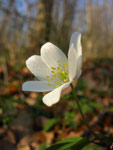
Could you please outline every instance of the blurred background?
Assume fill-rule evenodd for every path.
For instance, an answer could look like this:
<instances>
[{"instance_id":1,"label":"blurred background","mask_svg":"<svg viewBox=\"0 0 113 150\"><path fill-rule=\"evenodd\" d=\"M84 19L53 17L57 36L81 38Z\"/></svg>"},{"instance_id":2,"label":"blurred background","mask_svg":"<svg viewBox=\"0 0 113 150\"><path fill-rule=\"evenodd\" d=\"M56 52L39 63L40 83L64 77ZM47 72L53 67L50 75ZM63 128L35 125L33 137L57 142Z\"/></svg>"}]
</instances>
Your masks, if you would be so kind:
<instances>
[{"instance_id":1,"label":"blurred background","mask_svg":"<svg viewBox=\"0 0 113 150\"><path fill-rule=\"evenodd\" d=\"M98 133L102 133L105 135L113 135L113 56L113 0L0 0L0 150L42 150L49 145L59 140L70 137L83 135L92 136L87 131L86 127L82 124L80 115L76 105L73 100L71 92L69 88L64 92L60 102L51 108L45 107L41 100L44 93L22 92L21 88L23 81L32 80L35 78L26 67L25 64L26 59L35 54L40 54L40 48L45 42L49 41L53 43L63 50L67 55L70 37L72 33L76 31L82 33L83 61L83 75L77 83L76 92L78 96L84 113L94 131ZM102 148L91 145L85 149L92 149L99 150Z\"/></svg>"}]
</instances>

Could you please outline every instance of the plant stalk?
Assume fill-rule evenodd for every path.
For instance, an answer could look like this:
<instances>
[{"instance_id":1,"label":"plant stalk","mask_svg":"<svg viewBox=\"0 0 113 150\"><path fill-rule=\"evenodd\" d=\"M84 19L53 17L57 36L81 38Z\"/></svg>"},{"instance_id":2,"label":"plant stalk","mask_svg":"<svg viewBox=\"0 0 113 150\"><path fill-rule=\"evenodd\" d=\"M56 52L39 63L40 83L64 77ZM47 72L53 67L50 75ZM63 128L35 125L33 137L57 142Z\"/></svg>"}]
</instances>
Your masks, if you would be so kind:
<instances>
[{"instance_id":1,"label":"plant stalk","mask_svg":"<svg viewBox=\"0 0 113 150\"><path fill-rule=\"evenodd\" d=\"M75 93L75 90L72 84L70 84L70 85L72 89L72 93L77 105L82 118L84 122L84 123L89 130L94 136L95 137L94 140L95 138L100 140L100 137L96 134L94 132L89 125L86 119L85 118L83 113L78 99ZM108 146L106 144L103 140L103 144L105 145L106 148ZM92 139L92 141L93 141L93 140Z\"/></svg>"}]
</instances>

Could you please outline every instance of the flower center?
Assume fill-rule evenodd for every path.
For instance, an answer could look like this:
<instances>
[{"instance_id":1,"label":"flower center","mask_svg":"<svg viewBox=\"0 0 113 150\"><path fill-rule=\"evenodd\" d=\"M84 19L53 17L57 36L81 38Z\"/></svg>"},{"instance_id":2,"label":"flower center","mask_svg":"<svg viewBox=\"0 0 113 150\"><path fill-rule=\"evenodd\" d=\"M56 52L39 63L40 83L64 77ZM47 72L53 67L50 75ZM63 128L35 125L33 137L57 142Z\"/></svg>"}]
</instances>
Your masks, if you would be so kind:
<instances>
[{"instance_id":1,"label":"flower center","mask_svg":"<svg viewBox=\"0 0 113 150\"><path fill-rule=\"evenodd\" d=\"M63 61L61 65L60 60L58 60L58 67L51 67L51 71L52 75L50 78L50 76L46 76L46 80L49 81L53 81L53 82L55 86L53 87L59 87L57 86L62 85L69 80L68 78L69 76L67 72L66 71L67 65L63 59ZM51 85L51 83L48 83L48 85Z\"/></svg>"}]
</instances>

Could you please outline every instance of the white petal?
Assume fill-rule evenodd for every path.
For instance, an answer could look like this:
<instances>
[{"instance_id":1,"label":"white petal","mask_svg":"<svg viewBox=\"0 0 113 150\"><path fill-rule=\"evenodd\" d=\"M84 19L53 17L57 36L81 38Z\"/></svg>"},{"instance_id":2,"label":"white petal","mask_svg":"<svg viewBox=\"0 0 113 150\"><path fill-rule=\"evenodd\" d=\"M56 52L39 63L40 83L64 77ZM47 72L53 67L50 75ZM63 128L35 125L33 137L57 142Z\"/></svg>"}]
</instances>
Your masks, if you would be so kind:
<instances>
[{"instance_id":1,"label":"white petal","mask_svg":"<svg viewBox=\"0 0 113 150\"><path fill-rule=\"evenodd\" d=\"M22 86L22 90L24 91L28 91L39 92L46 92L50 91L54 89L54 86L52 85L48 85L48 81L26 81L28 82L24 82Z\"/></svg>"},{"instance_id":2,"label":"white petal","mask_svg":"<svg viewBox=\"0 0 113 150\"><path fill-rule=\"evenodd\" d=\"M73 44L72 44L69 50L68 55L68 61L69 75L69 80L72 81L73 81L76 75L77 67L77 51L75 49Z\"/></svg>"},{"instance_id":3,"label":"white petal","mask_svg":"<svg viewBox=\"0 0 113 150\"><path fill-rule=\"evenodd\" d=\"M79 56L77 60L77 68L76 75L74 79L75 80L76 80L81 76L82 72L82 56Z\"/></svg>"},{"instance_id":4,"label":"white petal","mask_svg":"<svg viewBox=\"0 0 113 150\"><path fill-rule=\"evenodd\" d=\"M73 79L76 80L79 78L82 72L82 53L81 38L81 33L77 32L74 32L71 37L70 44L70 49L72 45L74 45L73 52L71 51L72 52L71 57L74 56L72 57L76 56L73 54L75 53L74 50L77 52L77 55L75 59L77 59L77 61L75 60L77 64L75 65L77 65L75 69L75 67L72 68L77 70L73 71L76 72L75 77L73 75Z\"/></svg>"},{"instance_id":5,"label":"white petal","mask_svg":"<svg viewBox=\"0 0 113 150\"><path fill-rule=\"evenodd\" d=\"M70 48L72 44L74 45L75 49L76 51L77 49L78 56L82 56L82 52L81 39L81 33L77 32L74 32L71 37L70 42Z\"/></svg>"},{"instance_id":6,"label":"white petal","mask_svg":"<svg viewBox=\"0 0 113 150\"><path fill-rule=\"evenodd\" d=\"M57 47L53 44L49 42L48 42L42 46L41 49L41 57L44 62L51 68L52 67L57 67L58 65L58 59L62 65L63 60L64 60L66 64L67 60L67 59L64 53Z\"/></svg>"},{"instance_id":7,"label":"white petal","mask_svg":"<svg viewBox=\"0 0 113 150\"><path fill-rule=\"evenodd\" d=\"M31 57L27 59L26 64L30 71L40 80L45 80L46 76L51 76L51 72L47 65L42 61L41 57L37 55L35 55L31 56Z\"/></svg>"},{"instance_id":8,"label":"white petal","mask_svg":"<svg viewBox=\"0 0 113 150\"><path fill-rule=\"evenodd\" d=\"M44 96L43 99L44 104L48 105L46 106L51 106L56 103L60 100L61 91L67 87L68 87L68 85L72 82L68 82L55 89L49 93Z\"/></svg>"}]
</instances>

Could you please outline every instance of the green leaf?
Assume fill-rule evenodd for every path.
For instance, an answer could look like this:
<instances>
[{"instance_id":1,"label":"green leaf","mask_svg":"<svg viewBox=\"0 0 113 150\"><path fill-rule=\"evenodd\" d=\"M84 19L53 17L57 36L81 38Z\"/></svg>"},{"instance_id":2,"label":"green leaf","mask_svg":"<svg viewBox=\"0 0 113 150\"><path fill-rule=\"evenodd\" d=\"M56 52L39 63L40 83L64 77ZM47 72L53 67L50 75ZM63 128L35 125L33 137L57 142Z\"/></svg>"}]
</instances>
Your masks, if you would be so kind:
<instances>
[{"instance_id":1,"label":"green leaf","mask_svg":"<svg viewBox=\"0 0 113 150\"><path fill-rule=\"evenodd\" d=\"M94 150L101 150L101 147L97 145L88 145L83 148L81 149L84 150L89 150L87 149Z\"/></svg>"},{"instance_id":2,"label":"green leaf","mask_svg":"<svg viewBox=\"0 0 113 150\"><path fill-rule=\"evenodd\" d=\"M44 150L79 150L83 147L90 143L89 139L86 137L85 138L81 137L73 137L75 138L70 138L60 141L55 144L54 144L48 148Z\"/></svg>"},{"instance_id":3,"label":"green leaf","mask_svg":"<svg viewBox=\"0 0 113 150\"><path fill-rule=\"evenodd\" d=\"M109 136L111 137L107 137L103 135L99 134L98 135L99 139L101 140L108 141L112 142L113 141L113 137Z\"/></svg>"},{"instance_id":4,"label":"green leaf","mask_svg":"<svg viewBox=\"0 0 113 150\"><path fill-rule=\"evenodd\" d=\"M59 150L59 148L63 147L63 146L71 143L72 145L74 142L78 142L82 137L75 137L71 138L68 138L58 142L49 147L50 148L44 149L47 150Z\"/></svg>"},{"instance_id":5,"label":"green leaf","mask_svg":"<svg viewBox=\"0 0 113 150\"><path fill-rule=\"evenodd\" d=\"M62 95L61 100L71 100L72 99L72 95L70 94L68 94L63 96Z\"/></svg>"},{"instance_id":6,"label":"green leaf","mask_svg":"<svg viewBox=\"0 0 113 150\"><path fill-rule=\"evenodd\" d=\"M83 137L73 137L71 138L67 138L56 143L72 143L80 141L82 138Z\"/></svg>"},{"instance_id":7,"label":"green leaf","mask_svg":"<svg viewBox=\"0 0 113 150\"><path fill-rule=\"evenodd\" d=\"M113 112L113 107L110 107L109 110L111 112Z\"/></svg>"},{"instance_id":8,"label":"green leaf","mask_svg":"<svg viewBox=\"0 0 113 150\"><path fill-rule=\"evenodd\" d=\"M70 150L81 150L81 148L82 148L90 143L90 140L86 137L83 138L72 146Z\"/></svg>"},{"instance_id":9,"label":"green leaf","mask_svg":"<svg viewBox=\"0 0 113 150\"><path fill-rule=\"evenodd\" d=\"M59 119L57 118L56 118L49 120L45 125L43 131L47 132L49 129L57 123Z\"/></svg>"},{"instance_id":10,"label":"green leaf","mask_svg":"<svg viewBox=\"0 0 113 150\"><path fill-rule=\"evenodd\" d=\"M77 88L80 89L84 89L88 88L88 87L87 83L83 80L78 80L77 84Z\"/></svg>"},{"instance_id":11,"label":"green leaf","mask_svg":"<svg viewBox=\"0 0 113 150\"><path fill-rule=\"evenodd\" d=\"M90 108L87 104L83 104L82 106L82 110L84 114L88 112L94 111L93 110L91 106Z\"/></svg>"},{"instance_id":12,"label":"green leaf","mask_svg":"<svg viewBox=\"0 0 113 150\"><path fill-rule=\"evenodd\" d=\"M39 150L45 150L46 146L47 148L47 143L46 142L42 144L41 144L39 148Z\"/></svg>"},{"instance_id":13,"label":"green leaf","mask_svg":"<svg viewBox=\"0 0 113 150\"><path fill-rule=\"evenodd\" d=\"M104 107L96 102L94 102L90 104L92 106L90 107L101 109Z\"/></svg>"},{"instance_id":14,"label":"green leaf","mask_svg":"<svg viewBox=\"0 0 113 150\"><path fill-rule=\"evenodd\" d=\"M60 147L58 150L68 150L75 144L73 143L69 143L67 144L66 144Z\"/></svg>"},{"instance_id":15,"label":"green leaf","mask_svg":"<svg viewBox=\"0 0 113 150\"><path fill-rule=\"evenodd\" d=\"M74 130L78 129L77 128L77 123L76 122L72 120L68 120L68 123L72 128Z\"/></svg>"}]
</instances>

